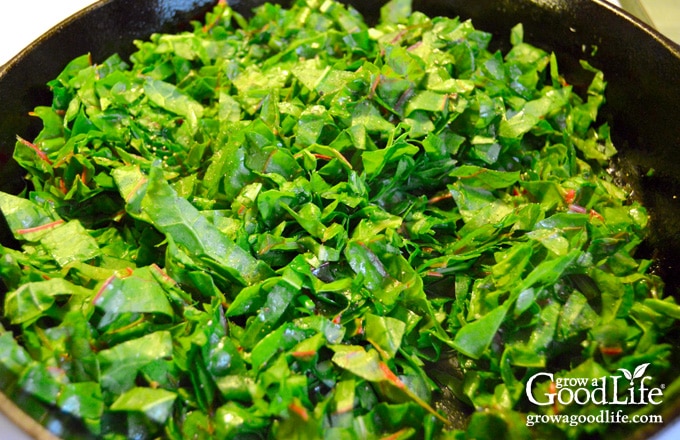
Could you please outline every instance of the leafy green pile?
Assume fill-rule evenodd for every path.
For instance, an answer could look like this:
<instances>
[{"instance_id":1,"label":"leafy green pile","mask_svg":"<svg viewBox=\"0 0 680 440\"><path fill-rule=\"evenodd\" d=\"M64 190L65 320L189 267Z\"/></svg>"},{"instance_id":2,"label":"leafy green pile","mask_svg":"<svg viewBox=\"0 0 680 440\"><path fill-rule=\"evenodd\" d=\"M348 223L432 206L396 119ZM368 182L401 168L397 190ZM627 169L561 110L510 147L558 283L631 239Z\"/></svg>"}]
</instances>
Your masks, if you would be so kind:
<instances>
[{"instance_id":1,"label":"leafy green pile","mask_svg":"<svg viewBox=\"0 0 680 440\"><path fill-rule=\"evenodd\" d=\"M488 50L491 36L456 18L431 18L412 10L409 0L394 0L382 9L381 23L370 28L357 12L331 0L299 0L289 9L266 3L248 20L221 2L192 32L152 36L125 62L117 54L97 65L87 56L74 59L50 85L54 104L34 110L45 126L35 140L18 139L14 157L29 173L31 188L21 195L0 194L0 207L20 246L1 248L0 274L6 287L0 341L0 368L17 376L15 386L83 421L91 433L106 438L148 437L189 438L487 438L491 436L573 438L606 430L607 425L525 427L526 413L598 413L597 406L537 407L526 400L525 381L538 371L556 372L556 377L597 377L653 361L648 373L660 382L669 368L670 348L663 337L680 315L680 307L662 295L662 281L648 272L652 262L631 257L649 227L647 213L606 171L614 152L607 125L595 125L605 85L601 72L583 62L593 81L578 93L559 74L556 56L523 42L521 25L513 29L508 53Z\"/></svg>"}]
</instances>

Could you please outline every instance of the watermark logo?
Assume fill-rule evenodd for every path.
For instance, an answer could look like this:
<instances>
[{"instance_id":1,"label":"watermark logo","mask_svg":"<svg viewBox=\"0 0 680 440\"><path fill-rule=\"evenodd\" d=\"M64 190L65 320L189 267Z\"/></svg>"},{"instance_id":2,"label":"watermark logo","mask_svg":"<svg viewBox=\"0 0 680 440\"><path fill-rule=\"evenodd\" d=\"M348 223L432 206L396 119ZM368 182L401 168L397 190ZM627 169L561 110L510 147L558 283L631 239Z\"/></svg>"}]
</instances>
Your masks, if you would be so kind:
<instances>
[{"instance_id":1,"label":"watermark logo","mask_svg":"<svg viewBox=\"0 0 680 440\"><path fill-rule=\"evenodd\" d=\"M631 371L624 368L617 369L622 373L598 378L570 377L555 377L553 373L543 372L536 373L528 379L525 390L528 400L535 405L540 406L560 405L564 406L573 405L618 405L627 406L660 405L663 400L664 385L657 387L651 386L652 376L646 375L646 371L650 363L643 363ZM532 427L534 423L568 423L572 425L578 423L664 423L661 415L653 415L643 416L644 420L637 417L629 417L620 410L612 411L608 408L603 410L597 415L574 415L556 414L528 415L527 420L527 425ZM550 382L547 387L539 387L535 384L546 381Z\"/></svg>"},{"instance_id":2,"label":"watermark logo","mask_svg":"<svg viewBox=\"0 0 680 440\"><path fill-rule=\"evenodd\" d=\"M650 364L648 363L637 366L632 374L631 374L629 370L621 368L617 370L623 372L624 377L630 381L630 385L633 386L634 384L634 380L643 377L645 372L647 368Z\"/></svg>"},{"instance_id":3,"label":"watermark logo","mask_svg":"<svg viewBox=\"0 0 680 440\"><path fill-rule=\"evenodd\" d=\"M619 369L624 375L605 376L598 378L555 378L552 373L540 372L529 378L526 387L526 395L530 402L539 406L546 406L558 403L564 405L576 404L581 405L593 404L598 405L658 405L662 403L663 393L663 387L650 387L649 384L653 377L645 375L647 367L651 364L645 363L635 368L633 372L623 368ZM552 383L547 392L536 392L534 388L534 382L543 379L547 379ZM626 380L630 383L626 391ZM621 390L625 390L622 394Z\"/></svg>"}]
</instances>

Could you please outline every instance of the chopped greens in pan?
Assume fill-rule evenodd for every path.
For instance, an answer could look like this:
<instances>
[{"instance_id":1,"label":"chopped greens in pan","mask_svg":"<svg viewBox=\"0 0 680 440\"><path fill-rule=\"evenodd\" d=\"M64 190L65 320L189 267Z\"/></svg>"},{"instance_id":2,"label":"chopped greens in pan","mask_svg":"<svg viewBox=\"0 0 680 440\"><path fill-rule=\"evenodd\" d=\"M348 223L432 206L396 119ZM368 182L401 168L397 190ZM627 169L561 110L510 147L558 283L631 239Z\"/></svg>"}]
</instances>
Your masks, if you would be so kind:
<instances>
[{"instance_id":1,"label":"chopped greens in pan","mask_svg":"<svg viewBox=\"0 0 680 440\"><path fill-rule=\"evenodd\" d=\"M521 24L512 29L508 51L490 50L491 35L458 18L432 17L411 10L410 1L394 0L382 9L380 22L371 28L355 10L331 0L299 0L288 9L265 3L248 19L221 2L190 32L153 35L126 61L115 55L97 64L87 55L73 60L50 84L54 101L33 111L44 127L35 139L18 138L13 158L26 169L30 187L22 195L0 194L0 208L18 244L0 248L0 276L5 286L0 333L0 368L16 377L9 394L21 391L80 420L91 434L105 438L326 438L330 439L411 438L582 438L641 427L597 419L603 412L658 421L663 401L678 394L671 368L671 337L680 309L653 271L653 260L633 256L648 232L648 213L614 177L609 165L616 152L607 125L596 120L606 89L602 72L583 62L588 82L571 85L559 72L557 56L524 42Z\"/></svg>"}]
</instances>

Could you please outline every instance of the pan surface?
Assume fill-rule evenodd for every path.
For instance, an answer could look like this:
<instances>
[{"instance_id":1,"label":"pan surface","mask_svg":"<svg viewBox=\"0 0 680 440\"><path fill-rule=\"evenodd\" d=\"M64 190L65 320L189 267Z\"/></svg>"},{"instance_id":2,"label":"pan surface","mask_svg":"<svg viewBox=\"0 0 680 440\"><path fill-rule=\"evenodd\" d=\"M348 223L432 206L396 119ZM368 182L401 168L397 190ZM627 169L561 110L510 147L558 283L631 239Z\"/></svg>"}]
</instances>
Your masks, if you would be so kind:
<instances>
[{"instance_id":1,"label":"pan surface","mask_svg":"<svg viewBox=\"0 0 680 440\"><path fill-rule=\"evenodd\" d=\"M607 104L600 114L613 128L613 139L620 151L618 170L648 208L652 217L652 233L642 252L657 260L656 272L664 279L668 293L680 299L680 279L675 275L680 264L680 168L675 163L680 134L680 48L645 25L601 0L415 0L414 7L431 15L459 16L472 19L477 28L494 33L496 42L505 41L511 27L520 22L524 25L526 41L558 54L563 72L575 71L579 59L584 59L603 71L608 84ZM35 135L40 128L35 119L26 116L35 106L49 104L50 96L45 84L57 75L69 60L88 52L98 61L117 51L125 58L133 49L132 40L144 38L153 32L169 32L187 28L188 21L200 17L216 3L211 0L104 0L72 17L43 36L0 70L0 190L16 193L24 187L21 175L11 157L16 133L28 137ZM12 395L12 399L32 417L51 427L58 435L73 438L82 437L80 426L36 406L29 396ZM377 18L381 2L349 1L371 21ZM229 3L240 12L246 13L262 2L251 0L237 0ZM39 437L39 431L16 419L14 421ZM6 380L1 378L0 388L6 389Z\"/></svg>"}]
</instances>

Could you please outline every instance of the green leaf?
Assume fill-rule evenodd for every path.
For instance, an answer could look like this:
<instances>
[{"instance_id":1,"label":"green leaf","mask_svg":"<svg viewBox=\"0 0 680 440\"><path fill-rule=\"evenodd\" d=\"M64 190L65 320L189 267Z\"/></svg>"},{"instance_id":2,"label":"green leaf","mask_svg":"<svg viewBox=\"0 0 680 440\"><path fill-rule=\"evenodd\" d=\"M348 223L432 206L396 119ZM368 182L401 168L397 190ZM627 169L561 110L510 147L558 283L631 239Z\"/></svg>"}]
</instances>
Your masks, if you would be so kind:
<instances>
[{"instance_id":1,"label":"green leaf","mask_svg":"<svg viewBox=\"0 0 680 440\"><path fill-rule=\"evenodd\" d=\"M60 393L63 383L59 380L58 375L54 374L43 364L33 361L24 369L18 380L19 386L24 390L32 394L44 402L50 404L55 404Z\"/></svg>"},{"instance_id":2,"label":"green leaf","mask_svg":"<svg viewBox=\"0 0 680 440\"><path fill-rule=\"evenodd\" d=\"M499 171L471 165L463 165L454 169L449 175L460 179L465 185L473 187L480 187L488 189L497 189L510 187L518 181L520 177L520 172L515 172Z\"/></svg>"},{"instance_id":3,"label":"green leaf","mask_svg":"<svg viewBox=\"0 0 680 440\"><path fill-rule=\"evenodd\" d=\"M63 224L63 220L59 219L56 214L34 202L28 199L1 192L0 193L0 209L15 238L22 240L27 240L34 241L51 229Z\"/></svg>"},{"instance_id":4,"label":"green leaf","mask_svg":"<svg viewBox=\"0 0 680 440\"><path fill-rule=\"evenodd\" d=\"M153 361L171 356L173 351L172 338L168 331L159 331L138 338L129 340L98 352L97 356L100 364L102 377L101 384L103 389L113 392L118 393L131 389L139 370Z\"/></svg>"},{"instance_id":5,"label":"green leaf","mask_svg":"<svg viewBox=\"0 0 680 440\"><path fill-rule=\"evenodd\" d=\"M680 319L680 308L672 299L668 298L664 300L656 299L652 298L648 298L644 300L644 304L657 312L676 319Z\"/></svg>"},{"instance_id":6,"label":"green leaf","mask_svg":"<svg viewBox=\"0 0 680 440\"><path fill-rule=\"evenodd\" d=\"M263 278L270 273L268 268L237 245L213 225L193 206L185 199L179 197L165 179L160 169L153 167L146 183L141 175L135 188L147 185L143 195L139 192L131 193L121 192L122 196L127 199L132 215L138 216L142 219L148 218L153 225L191 253L197 256L207 256L218 262L237 280L243 279L245 283L249 284ZM114 172L115 179L121 182L121 191L131 187L130 183L122 183L128 177L120 172ZM164 210L156 210L156 206L163 206ZM132 210L139 205L139 213Z\"/></svg>"},{"instance_id":7,"label":"green leaf","mask_svg":"<svg viewBox=\"0 0 680 440\"><path fill-rule=\"evenodd\" d=\"M10 318L12 324L26 323L30 323L38 319L54 305L57 298L61 296L75 296L83 299L92 297L92 291L76 285L62 278L54 278L49 280L31 282L24 284L18 289L7 294L5 298L5 315Z\"/></svg>"},{"instance_id":8,"label":"green leaf","mask_svg":"<svg viewBox=\"0 0 680 440\"><path fill-rule=\"evenodd\" d=\"M373 177L381 173L382 170L391 162L397 162L402 156L411 157L420 151L419 147L403 142L397 142L392 145L384 149L369 151L364 151L361 155L365 175Z\"/></svg>"},{"instance_id":9,"label":"green leaf","mask_svg":"<svg viewBox=\"0 0 680 440\"><path fill-rule=\"evenodd\" d=\"M152 420L158 423L164 423L170 416L173 404L177 397L177 393L162 389L156 389L139 387L135 387L121 394L110 406L111 411L130 411L143 413Z\"/></svg>"},{"instance_id":10,"label":"green leaf","mask_svg":"<svg viewBox=\"0 0 680 440\"><path fill-rule=\"evenodd\" d=\"M363 379L374 382L385 381L387 378L384 371L380 367L380 357L377 351L373 350L366 351L363 347L357 346L334 346L330 347L335 351L332 360L335 364L344 369Z\"/></svg>"},{"instance_id":11,"label":"green leaf","mask_svg":"<svg viewBox=\"0 0 680 440\"><path fill-rule=\"evenodd\" d=\"M128 313L158 313L173 317L173 311L164 289L158 282L151 271L151 267L148 266L136 269L126 277L118 277L114 276L108 279L98 287L98 293L94 304L108 315L114 315Z\"/></svg>"},{"instance_id":12,"label":"green leaf","mask_svg":"<svg viewBox=\"0 0 680 440\"><path fill-rule=\"evenodd\" d=\"M203 114L203 106L189 96L185 94L177 87L169 83L154 79L147 79L144 85L144 90L147 97L155 104L162 108L178 115L186 117L190 124L195 126Z\"/></svg>"},{"instance_id":13,"label":"green leaf","mask_svg":"<svg viewBox=\"0 0 680 440\"><path fill-rule=\"evenodd\" d=\"M412 13L411 0L391 0L380 8L381 17L381 21L385 23L402 23L407 22Z\"/></svg>"},{"instance_id":14,"label":"green leaf","mask_svg":"<svg viewBox=\"0 0 680 440\"><path fill-rule=\"evenodd\" d=\"M73 220L50 229L45 232L40 239L40 243L58 264L63 267L75 262L85 262L99 256L101 252L96 241L82 225L79 221Z\"/></svg>"},{"instance_id":15,"label":"green leaf","mask_svg":"<svg viewBox=\"0 0 680 440\"><path fill-rule=\"evenodd\" d=\"M62 411L80 417L87 419L97 419L101 417L104 411L104 402L100 387L97 382L81 382L77 383L67 384L62 387L56 402Z\"/></svg>"},{"instance_id":16,"label":"green leaf","mask_svg":"<svg viewBox=\"0 0 680 440\"><path fill-rule=\"evenodd\" d=\"M384 317L371 314L366 314L365 330L366 338L378 349L380 353L386 356L386 360L394 357L400 347L406 328L406 324L398 319L388 317Z\"/></svg>"},{"instance_id":17,"label":"green leaf","mask_svg":"<svg viewBox=\"0 0 680 440\"><path fill-rule=\"evenodd\" d=\"M477 360L486 352L504 320L507 313L507 306L500 306L482 317L465 325L457 332L453 341L454 348L465 355Z\"/></svg>"},{"instance_id":18,"label":"green leaf","mask_svg":"<svg viewBox=\"0 0 680 440\"><path fill-rule=\"evenodd\" d=\"M2 364L3 368L17 375L27 366L30 361L29 355L25 350L14 338L11 332L3 331L0 335L0 363Z\"/></svg>"}]
</instances>

